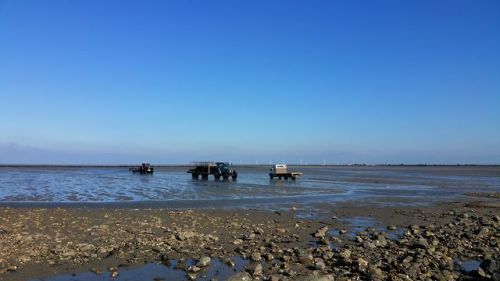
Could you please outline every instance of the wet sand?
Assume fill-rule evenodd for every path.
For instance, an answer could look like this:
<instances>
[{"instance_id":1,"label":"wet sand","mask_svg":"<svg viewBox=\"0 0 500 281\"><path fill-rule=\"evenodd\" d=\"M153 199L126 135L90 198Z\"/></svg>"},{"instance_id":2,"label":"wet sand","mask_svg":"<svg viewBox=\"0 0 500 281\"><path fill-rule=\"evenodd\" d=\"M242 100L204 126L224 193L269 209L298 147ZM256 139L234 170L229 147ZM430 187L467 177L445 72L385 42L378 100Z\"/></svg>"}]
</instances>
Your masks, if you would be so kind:
<instances>
[{"instance_id":1,"label":"wet sand","mask_svg":"<svg viewBox=\"0 0 500 281\"><path fill-rule=\"evenodd\" d=\"M500 166L467 167L457 166L421 167L417 166L299 167L307 176L300 182L283 186L260 179L264 167L241 167L242 174L248 173L251 183L193 182L180 178L196 194L206 194L207 190L214 190L207 199L168 201L61 202L1 201L0 206L0 280L43 280L47 281L102 280L252 280L440 280L500 280L500 196L498 183ZM61 168L29 168L28 171L56 177L51 181L58 181ZM184 167L159 167L159 178L184 171ZM118 179L142 183L150 178L132 178L118 171ZM287 189L300 191L298 197L282 196ZM227 191L236 194L235 198L225 198L218 195ZM337 188L350 184L353 188L337 193ZM72 179L75 168L64 168ZM4 177L4 184L17 184L11 179ZM255 189L265 195L254 198ZM4 168L4 172L12 173L12 168ZM313 190L318 196L309 196ZM83 180L89 171L84 170ZM326 186L327 194L321 192Z\"/></svg>"},{"instance_id":2,"label":"wet sand","mask_svg":"<svg viewBox=\"0 0 500 281\"><path fill-rule=\"evenodd\" d=\"M423 207L396 207L356 206L347 202L328 209L328 215L303 217L299 215L301 210L293 207L286 211L274 212L258 210L171 210L156 208L0 208L0 280L50 280L51 276L68 276L59 280L86 280L90 274L100 280L108 280L112 275L116 281L127 275L125 269L148 264L175 265L178 280L193 278L209 281L211 267L230 264L241 257L245 265L236 266L220 278L241 272L236 278L251 276L259 280L297 280L301 278L314 278L306 280L327 280L331 274L337 280L350 280L357 278L364 280L413 280L433 278L439 280L474 280L498 277L498 267L478 266L480 262L500 259L500 224L498 199L479 198L474 202L446 203ZM476 262L468 272L461 263ZM196 264L204 257L211 257L209 264Z\"/></svg>"}]
</instances>

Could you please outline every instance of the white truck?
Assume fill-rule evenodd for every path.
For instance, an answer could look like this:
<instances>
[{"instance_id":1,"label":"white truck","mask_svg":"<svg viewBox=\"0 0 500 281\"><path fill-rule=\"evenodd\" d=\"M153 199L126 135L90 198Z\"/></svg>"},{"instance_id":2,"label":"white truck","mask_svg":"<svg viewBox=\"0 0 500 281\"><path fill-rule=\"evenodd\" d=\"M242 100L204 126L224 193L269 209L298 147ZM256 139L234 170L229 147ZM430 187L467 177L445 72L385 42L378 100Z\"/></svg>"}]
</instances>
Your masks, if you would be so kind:
<instances>
[{"instance_id":1,"label":"white truck","mask_svg":"<svg viewBox=\"0 0 500 281\"><path fill-rule=\"evenodd\" d=\"M271 180L275 178L276 177L281 180L283 177L286 181L290 177L293 181L294 180L299 176L300 176L304 173L296 172L289 172L286 164L275 164L270 170L270 171L269 175Z\"/></svg>"}]
</instances>

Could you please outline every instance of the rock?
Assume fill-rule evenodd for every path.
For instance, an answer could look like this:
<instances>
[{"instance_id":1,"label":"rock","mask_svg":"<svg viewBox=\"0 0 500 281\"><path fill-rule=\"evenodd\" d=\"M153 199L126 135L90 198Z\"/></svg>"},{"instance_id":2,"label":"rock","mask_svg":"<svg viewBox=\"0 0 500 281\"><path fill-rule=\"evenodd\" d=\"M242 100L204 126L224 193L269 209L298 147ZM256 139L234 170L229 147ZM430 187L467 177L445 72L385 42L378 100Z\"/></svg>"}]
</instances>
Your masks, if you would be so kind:
<instances>
[{"instance_id":1,"label":"rock","mask_svg":"<svg viewBox=\"0 0 500 281\"><path fill-rule=\"evenodd\" d=\"M312 264L314 259L313 255L304 250L299 250L298 253L298 259L300 263L307 266Z\"/></svg>"},{"instance_id":2,"label":"rock","mask_svg":"<svg viewBox=\"0 0 500 281\"><path fill-rule=\"evenodd\" d=\"M211 258L207 256L202 257L198 262L197 265L199 267L205 267L209 266L211 262Z\"/></svg>"},{"instance_id":3,"label":"rock","mask_svg":"<svg viewBox=\"0 0 500 281\"><path fill-rule=\"evenodd\" d=\"M251 275L249 273L245 272L239 272L241 273L237 273L229 277L226 281L251 281L253 279Z\"/></svg>"},{"instance_id":4,"label":"rock","mask_svg":"<svg viewBox=\"0 0 500 281\"><path fill-rule=\"evenodd\" d=\"M255 239L256 235L255 233L251 233L247 235L244 236L244 238L243 236L244 240L250 241L254 239Z\"/></svg>"},{"instance_id":5,"label":"rock","mask_svg":"<svg viewBox=\"0 0 500 281\"><path fill-rule=\"evenodd\" d=\"M284 228L276 228L276 232L280 234L284 234L288 231Z\"/></svg>"},{"instance_id":6,"label":"rock","mask_svg":"<svg viewBox=\"0 0 500 281\"><path fill-rule=\"evenodd\" d=\"M417 225L413 224L414 225L410 225L409 228L412 230L418 230L421 228Z\"/></svg>"},{"instance_id":7,"label":"rock","mask_svg":"<svg viewBox=\"0 0 500 281\"><path fill-rule=\"evenodd\" d=\"M9 266L5 269L9 272L16 272L18 268L16 265L10 265L12 266Z\"/></svg>"},{"instance_id":8,"label":"rock","mask_svg":"<svg viewBox=\"0 0 500 281\"><path fill-rule=\"evenodd\" d=\"M362 258L359 258L357 259L358 267L363 269L367 267L368 266L368 262Z\"/></svg>"},{"instance_id":9,"label":"rock","mask_svg":"<svg viewBox=\"0 0 500 281\"><path fill-rule=\"evenodd\" d=\"M263 267L262 267L261 263L257 263L253 265L250 268L251 272L253 276L258 276L262 275L263 271Z\"/></svg>"},{"instance_id":10,"label":"rock","mask_svg":"<svg viewBox=\"0 0 500 281\"><path fill-rule=\"evenodd\" d=\"M326 267L326 266L323 260L320 259L316 261L315 260L314 267L315 265L315 269L323 271Z\"/></svg>"},{"instance_id":11,"label":"rock","mask_svg":"<svg viewBox=\"0 0 500 281\"><path fill-rule=\"evenodd\" d=\"M264 234L264 230L262 228L258 227L257 226L254 230L254 233L260 235Z\"/></svg>"},{"instance_id":12,"label":"rock","mask_svg":"<svg viewBox=\"0 0 500 281\"><path fill-rule=\"evenodd\" d=\"M192 231L183 231L179 232L178 232L176 236L177 239L182 241L193 238L195 235L196 234Z\"/></svg>"},{"instance_id":13,"label":"rock","mask_svg":"<svg viewBox=\"0 0 500 281\"><path fill-rule=\"evenodd\" d=\"M330 249L329 251L328 251L324 253L323 254L322 256L323 260L329 260L333 258L334 254Z\"/></svg>"},{"instance_id":14,"label":"rock","mask_svg":"<svg viewBox=\"0 0 500 281\"><path fill-rule=\"evenodd\" d=\"M477 271L478 275L480 275L482 277L486 277L486 275L487 275L485 271L480 267L480 269L479 267Z\"/></svg>"},{"instance_id":15,"label":"rock","mask_svg":"<svg viewBox=\"0 0 500 281\"><path fill-rule=\"evenodd\" d=\"M64 251L62 254L61 252L61 256L68 258L71 258L76 256L77 254L77 252L73 250L68 250Z\"/></svg>"},{"instance_id":16,"label":"rock","mask_svg":"<svg viewBox=\"0 0 500 281\"><path fill-rule=\"evenodd\" d=\"M500 271L499 262L495 260L489 259L488 259L481 262L480 267L486 272L490 274L496 273Z\"/></svg>"},{"instance_id":17,"label":"rock","mask_svg":"<svg viewBox=\"0 0 500 281\"><path fill-rule=\"evenodd\" d=\"M196 266L191 266L188 268L188 272L195 273L200 271L201 269L200 267Z\"/></svg>"},{"instance_id":18,"label":"rock","mask_svg":"<svg viewBox=\"0 0 500 281\"><path fill-rule=\"evenodd\" d=\"M383 279L384 275L381 269L375 266L370 268L370 277L374 280L379 280Z\"/></svg>"},{"instance_id":19,"label":"rock","mask_svg":"<svg viewBox=\"0 0 500 281\"><path fill-rule=\"evenodd\" d=\"M417 243L415 244L417 247L425 249L426 248L429 246L428 242L425 238L421 237L423 238L419 238Z\"/></svg>"},{"instance_id":20,"label":"rock","mask_svg":"<svg viewBox=\"0 0 500 281\"><path fill-rule=\"evenodd\" d=\"M339 234L343 235L347 233L347 230L345 229L340 229L339 232Z\"/></svg>"},{"instance_id":21,"label":"rock","mask_svg":"<svg viewBox=\"0 0 500 281\"><path fill-rule=\"evenodd\" d=\"M373 243L368 241L364 241L363 243L363 247L366 249L372 249L376 248L376 245Z\"/></svg>"},{"instance_id":22,"label":"rock","mask_svg":"<svg viewBox=\"0 0 500 281\"><path fill-rule=\"evenodd\" d=\"M186 268L186 264L184 259L180 259L176 265L175 264L175 269L182 270L184 270Z\"/></svg>"},{"instance_id":23,"label":"rock","mask_svg":"<svg viewBox=\"0 0 500 281\"><path fill-rule=\"evenodd\" d=\"M315 232L314 237L318 238L322 238L325 237L326 234L328 230L328 227L326 226L324 226L320 228Z\"/></svg>"},{"instance_id":24,"label":"rock","mask_svg":"<svg viewBox=\"0 0 500 281\"><path fill-rule=\"evenodd\" d=\"M237 245L239 245L243 243L243 240L241 239L237 239L233 241L232 244Z\"/></svg>"},{"instance_id":25,"label":"rock","mask_svg":"<svg viewBox=\"0 0 500 281\"><path fill-rule=\"evenodd\" d=\"M92 268L89 270L93 273L97 275L101 275L102 273L102 271L100 269L96 268Z\"/></svg>"},{"instance_id":26,"label":"rock","mask_svg":"<svg viewBox=\"0 0 500 281\"><path fill-rule=\"evenodd\" d=\"M389 225L388 227L387 225L387 230L392 230L390 231L395 230L397 229L397 227L393 225Z\"/></svg>"},{"instance_id":27,"label":"rock","mask_svg":"<svg viewBox=\"0 0 500 281\"><path fill-rule=\"evenodd\" d=\"M166 254L161 254L160 257L160 261L165 263L166 262L170 261L169 260L168 255Z\"/></svg>"},{"instance_id":28,"label":"rock","mask_svg":"<svg viewBox=\"0 0 500 281\"><path fill-rule=\"evenodd\" d=\"M229 265L227 266L234 267L235 265L235 263L232 259L228 258L224 258L223 262L225 263L223 264Z\"/></svg>"},{"instance_id":29,"label":"rock","mask_svg":"<svg viewBox=\"0 0 500 281\"><path fill-rule=\"evenodd\" d=\"M271 274L270 281L278 281L282 280L280 276L276 274L273 274L272 276Z\"/></svg>"},{"instance_id":30,"label":"rock","mask_svg":"<svg viewBox=\"0 0 500 281\"><path fill-rule=\"evenodd\" d=\"M345 260L349 259L351 255L351 251L348 249L346 249L340 252L340 256Z\"/></svg>"},{"instance_id":31,"label":"rock","mask_svg":"<svg viewBox=\"0 0 500 281\"><path fill-rule=\"evenodd\" d=\"M325 275L313 274L314 275L305 276L307 277L298 278L295 280L302 281L334 281L334 279L333 275L327 274L329 275Z\"/></svg>"},{"instance_id":32,"label":"rock","mask_svg":"<svg viewBox=\"0 0 500 281\"><path fill-rule=\"evenodd\" d=\"M114 278L118 276L120 274L116 271L112 271L110 275L112 279L113 278Z\"/></svg>"},{"instance_id":33,"label":"rock","mask_svg":"<svg viewBox=\"0 0 500 281\"><path fill-rule=\"evenodd\" d=\"M261 255L260 253L255 251L255 252L252 253L251 258L254 261L261 261L262 259Z\"/></svg>"}]
</instances>

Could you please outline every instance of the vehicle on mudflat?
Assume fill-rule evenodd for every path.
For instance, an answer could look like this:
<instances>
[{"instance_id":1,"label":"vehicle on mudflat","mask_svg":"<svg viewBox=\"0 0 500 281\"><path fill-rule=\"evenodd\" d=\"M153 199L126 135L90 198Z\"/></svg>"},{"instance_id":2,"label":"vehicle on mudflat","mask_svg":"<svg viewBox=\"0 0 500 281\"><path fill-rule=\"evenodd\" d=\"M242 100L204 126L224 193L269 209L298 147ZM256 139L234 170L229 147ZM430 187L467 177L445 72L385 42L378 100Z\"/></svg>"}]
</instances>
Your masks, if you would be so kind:
<instances>
[{"instance_id":1,"label":"vehicle on mudflat","mask_svg":"<svg viewBox=\"0 0 500 281\"><path fill-rule=\"evenodd\" d=\"M194 168L188 170L187 173L191 173L193 179L198 179L200 175L203 180L208 180L209 175L213 175L214 179L218 180L222 177L225 181L231 177L234 180L236 180L238 175L236 170L234 170L230 164L226 162L197 162Z\"/></svg>"},{"instance_id":2,"label":"vehicle on mudflat","mask_svg":"<svg viewBox=\"0 0 500 281\"><path fill-rule=\"evenodd\" d=\"M300 176L304 173L296 172L292 172L288 171L288 168L286 164L275 164L270 170L270 171L269 175L271 180L275 178L276 177L281 180L282 178L286 180L288 180L289 177L290 179L294 180L299 176Z\"/></svg>"},{"instance_id":3,"label":"vehicle on mudflat","mask_svg":"<svg viewBox=\"0 0 500 281\"><path fill-rule=\"evenodd\" d=\"M138 168L133 168L131 169L133 173L138 173L143 175L148 174L153 174L154 170L154 168L148 163L142 163L141 166L137 167Z\"/></svg>"}]
</instances>

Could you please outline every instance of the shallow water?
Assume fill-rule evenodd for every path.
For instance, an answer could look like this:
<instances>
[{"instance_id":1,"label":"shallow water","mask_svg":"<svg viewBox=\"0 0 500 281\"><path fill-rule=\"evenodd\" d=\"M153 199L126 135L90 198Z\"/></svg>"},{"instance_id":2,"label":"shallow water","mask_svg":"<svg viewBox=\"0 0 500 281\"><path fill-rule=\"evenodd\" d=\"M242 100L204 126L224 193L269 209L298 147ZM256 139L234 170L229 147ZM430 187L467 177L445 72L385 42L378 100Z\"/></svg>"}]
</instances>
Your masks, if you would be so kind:
<instances>
[{"instance_id":1,"label":"shallow water","mask_svg":"<svg viewBox=\"0 0 500 281\"><path fill-rule=\"evenodd\" d=\"M30 281L95 281L112 280L116 281L149 280L153 281L168 280L187 280L187 274L185 270L177 267L179 262L178 260L171 260L168 264L158 263L149 263L143 266L125 267L117 268L118 276L111 278L111 272L103 270L102 274L96 274L91 272L87 272L76 274L64 274L57 276L46 278L31 279ZM197 273L197 280L212 280L213 278L217 280L224 280L234 274L243 270L245 266L249 264L249 260L244 260L239 257L231 257L236 266L232 267L225 264L219 259L213 259L211 265ZM188 267L196 264L195 260L186 260L185 264Z\"/></svg>"},{"instance_id":2,"label":"shallow water","mask_svg":"<svg viewBox=\"0 0 500 281\"><path fill-rule=\"evenodd\" d=\"M270 180L268 176L268 167L236 167L239 174L238 181L192 180L185 167L158 167L153 175L142 175L134 174L124 167L0 167L0 205L60 203L67 204L96 203L133 204L139 205L147 201L149 205L180 208L207 207L249 207L270 208L299 203L304 204L333 203L354 200L378 204L414 205L425 204L435 201L453 200L469 191L500 191L500 167L458 167L335 167L297 167L292 169L304 172L304 176L295 181L289 180Z\"/></svg>"}]
</instances>

